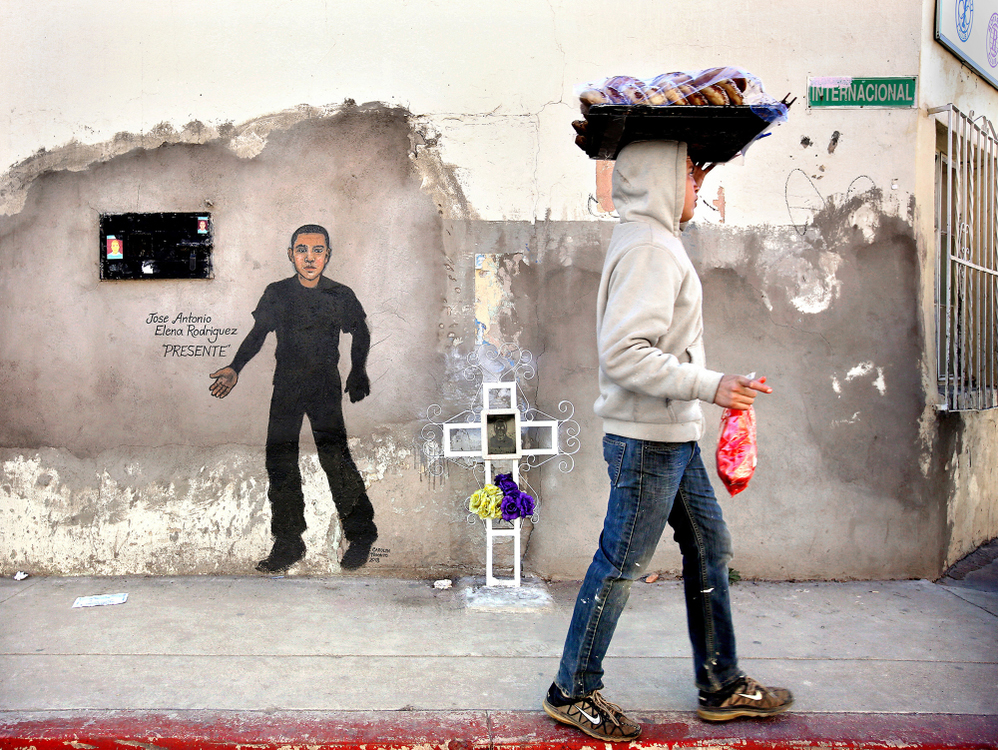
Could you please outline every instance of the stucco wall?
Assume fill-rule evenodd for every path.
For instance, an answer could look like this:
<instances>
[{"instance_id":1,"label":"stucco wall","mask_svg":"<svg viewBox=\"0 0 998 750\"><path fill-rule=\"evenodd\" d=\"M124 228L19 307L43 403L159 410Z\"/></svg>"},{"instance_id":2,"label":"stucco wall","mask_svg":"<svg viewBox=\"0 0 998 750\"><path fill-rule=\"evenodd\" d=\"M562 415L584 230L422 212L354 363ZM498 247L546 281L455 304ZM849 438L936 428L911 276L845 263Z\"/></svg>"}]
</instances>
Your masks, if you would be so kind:
<instances>
[{"instance_id":1,"label":"stucco wall","mask_svg":"<svg viewBox=\"0 0 998 750\"><path fill-rule=\"evenodd\" d=\"M574 403L583 443L570 473L545 467L537 480L541 523L525 535L527 570L552 577L579 577L591 555L606 502L600 426L590 410L596 394L594 295L612 218L595 207L595 166L571 142L575 84L608 75L738 64L760 76L772 94L798 96L788 121L734 162L712 172L685 241L704 279L708 359L717 370L767 373L776 392L759 403L760 466L748 492L724 502L742 575L778 578L934 576L963 549L996 534L996 499L990 495L994 418L936 414L931 343L931 152L925 108L970 85L931 41L931 4L890 3L875 16L781 2L764 8L639 3L630 12L643 23L611 23L602 11L518 2L485 11L432 2L351 5L301 1L285 12L257 3L129 8L93 1L52 9L16 0L0 9L6 128L0 129L0 305L0 514L0 569L74 574L247 572L269 543L264 458L273 341L246 367L232 396L210 399L208 373L226 363L252 322L251 313L265 285L292 272L285 253L291 229L313 220L331 228L335 250L327 274L355 289L372 329L371 397L344 407L352 452L368 485L381 535L367 573L422 575L481 571L482 534L467 523L463 502L475 479L457 466L436 477L418 451L427 406L460 411L473 396L461 372L476 339L476 254L498 254L505 260L490 335L534 352L539 370L529 394L549 413L564 398ZM98 282L96 216L107 211L211 211L216 231L215 278L207 282ZM805 81L819 75L919 75L919 110L806 110ZM233 329L226 358L168 358L148 318L153 313L210 315L214 326ZM313 452L303 458L309 525L304 573L336 573L340 530ZM652 566L675 572L677 554L664 542ZM994 90L973 88L974 104L998 102ZM707 455L720 411L708 406ZM684 30L661 45L660 25Z\"/></svg>"}]
</instances>

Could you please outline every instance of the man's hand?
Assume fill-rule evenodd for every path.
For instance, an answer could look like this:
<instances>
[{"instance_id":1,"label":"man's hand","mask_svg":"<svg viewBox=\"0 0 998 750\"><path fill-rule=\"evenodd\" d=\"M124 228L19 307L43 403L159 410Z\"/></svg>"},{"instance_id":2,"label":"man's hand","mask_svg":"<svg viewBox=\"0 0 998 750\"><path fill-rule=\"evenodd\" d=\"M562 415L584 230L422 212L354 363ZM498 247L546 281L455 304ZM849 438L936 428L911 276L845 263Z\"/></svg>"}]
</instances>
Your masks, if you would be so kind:
<instances>
[{"instance_id":1,"label":"man's hand","mask_svg":"<svg viewBox=\"0 0 998 750\"><path fill-rule=\"evenodd\" d=\"M214 378L214 382L210 387L210 391L213 396L220 399L225 397L235 386L238 380L238 374L232 367L224 367L209 375L209 377Z\"/></svg>"},{"instance_id":2,"label":"man's hand","mask_svg":"<svg viewBox=\"0 0 998 750\"><path fill-rule=\"evenodd\" d=\"M722 407L738 410L746 410L752 406L758 392L765 393L772 393L772 388L765 385L766 377L754 379L741 375L724 375L719 386L714 398L714 403Z\"/></svg>"},{"instance_id":3,"label":"man's hand","mask_svg":"<svg viewBox=\"0 0 998 750\"><path fill-rule=\"evenodd\" d=\"M356 402L361 400L370 394L370 385L368 377L365 370L351 370L346 382L345 392L349 394L350 402Z\"/></svg>"}]
</instances>

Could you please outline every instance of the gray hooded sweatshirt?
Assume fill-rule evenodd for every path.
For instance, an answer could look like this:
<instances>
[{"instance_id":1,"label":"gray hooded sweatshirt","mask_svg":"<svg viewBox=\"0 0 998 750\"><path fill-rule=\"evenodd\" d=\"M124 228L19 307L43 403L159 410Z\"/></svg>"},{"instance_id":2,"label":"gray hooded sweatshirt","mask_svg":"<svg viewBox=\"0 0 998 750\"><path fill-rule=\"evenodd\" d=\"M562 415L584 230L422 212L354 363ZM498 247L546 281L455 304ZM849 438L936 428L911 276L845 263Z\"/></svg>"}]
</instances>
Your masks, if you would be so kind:
<instances>
[{"instance_id":1,"label":"gray hooded sweatshirt","mask_svg":"<svg viewBox=\"0 0 998 750\"><path fill-rule=\"evenodd\" d=\"M704 423L700 400L713 401L723 374L706 368L703 341L702 286L679 237L687 181L686 144L666 141L648 141L629 144L618 154L613 175L613 201L621 221L613 232L602 272L597 305L597 333L600 395L595 404L596 414L603 418L605 432L638 439L665 442L696 441L702 437Z\"/></svg>"}]
</instances>

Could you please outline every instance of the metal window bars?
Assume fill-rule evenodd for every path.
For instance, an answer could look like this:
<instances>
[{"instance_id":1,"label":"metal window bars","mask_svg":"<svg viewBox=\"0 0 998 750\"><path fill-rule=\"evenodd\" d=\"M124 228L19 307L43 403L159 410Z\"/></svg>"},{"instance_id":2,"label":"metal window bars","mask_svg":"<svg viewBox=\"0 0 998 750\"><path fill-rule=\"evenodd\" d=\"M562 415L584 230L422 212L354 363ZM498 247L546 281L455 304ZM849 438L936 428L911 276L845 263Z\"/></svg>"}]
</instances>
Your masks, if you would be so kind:
<instances>
[{"instance_id":1,"label":"metal window bars","mask_svg":"<svg viewBox=\"0 0 998 750\"><path fill-rule=\"evenodd\" d=\"M985 410L998 407L998 258L998 134L987 117L964 114L951 104L928 110L929 115L946 113L946 134L937 147L935 217L937 260L935 293L937 382L940 396L939 409L957 411Z\"/></svg>"}]
</instances>

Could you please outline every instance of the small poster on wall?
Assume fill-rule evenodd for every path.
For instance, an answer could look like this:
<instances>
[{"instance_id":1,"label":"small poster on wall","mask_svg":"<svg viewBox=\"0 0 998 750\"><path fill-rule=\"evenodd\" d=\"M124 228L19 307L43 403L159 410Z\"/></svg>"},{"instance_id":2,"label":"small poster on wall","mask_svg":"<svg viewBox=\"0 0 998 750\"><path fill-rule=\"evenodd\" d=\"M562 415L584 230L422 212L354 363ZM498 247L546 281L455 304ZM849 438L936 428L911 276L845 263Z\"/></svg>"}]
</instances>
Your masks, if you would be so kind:
<instances>
[{"instance_id":1,"label":"small poster on wall","mask_svg":"<svg viewBox=\"0 0 998 750\"><path fill-rule=\"evenodd\" d=\"M123 259L123 242L112 234L106 237L106 256L108 260L118 260Z\"/></svg>"}]
</instances>

